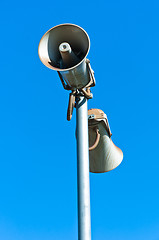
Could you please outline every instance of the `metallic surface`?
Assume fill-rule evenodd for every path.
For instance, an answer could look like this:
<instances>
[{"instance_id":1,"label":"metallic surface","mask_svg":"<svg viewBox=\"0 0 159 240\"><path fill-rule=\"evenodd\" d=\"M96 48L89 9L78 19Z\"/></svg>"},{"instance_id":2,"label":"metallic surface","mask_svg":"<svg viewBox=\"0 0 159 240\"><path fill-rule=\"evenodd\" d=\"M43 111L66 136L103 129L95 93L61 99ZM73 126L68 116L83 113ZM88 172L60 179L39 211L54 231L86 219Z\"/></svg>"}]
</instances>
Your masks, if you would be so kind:
<instances>
[{"instance_id":1,"label":"metallic surface","mask_svg":"<svg viewBox=\"0 0 159 240\"><path fill-rule=\"evenodd\" d=\"M102 121L105 123L106 130L108 133L110 138L112 135L111 130L109 124L107 116L101 109L89 109L88 112L88 123L89 125L93 125L93 122L95 122L95 123L99 121L99 122Z\"/></svg>"},{"instance_id":2,"label":"metallic surface","mask_svg":"<svg viewBox=\"0 0 159 240\"><path fill-rule=\"evenodd\" d=\"M88 110L89 131L89 143L90 147L96 142L97 138L97 134L94 130L95 126L98 130L100 135L100 138L98 144L96 144L94 148L89 151L90 171L91 172L97 173L101 173L109 171L115 169L121 162L123 158L123 154L120 148L117 147L113 142L111 138L111 133L107 117L105 113L102 110L98 109L90 109L92 110Z\"/></svg>"},{"instance_id":3,"label":"metallic surface","mask_svg":"<svg viewBox=\"0 0 159 240\"><path fill-rule=\"evenodd\" d=\"M87 102L86 98L81 96L82 97L76 98L76 108L77 138L77 171L78 193L78 240L91 240L91 229L90 210L90 194L89 173L89 163L88 142L88 123L87 106Z\"/></svg>"},{"instance_id":4,"label":"metallic surface","mask_svg":"<svg viewBox=\"0 0 159 240\"><path fill-rule=\"evenodd\" d=\"M86 57L89 51L90 45L90 41L87 33L80 27L76 25L72 24L62 24L52 28L46 32L40 41L38 51L40 59L44 65L51 69L55 70L60 72L62 76L69 86L75 89L79 89L84 87L88 84L90 80L90 76L86 62ZM70 65L66 66L63 63L61 55L59 49L60 44L64 42L69 44L73 52L77 58L74 62L73 60Z\"/></svg>"},{"instance_id":5,"label":"metallic surface","mask_svg":"<svg viewBox=\"0 0 159 240\"><path fill-rule=\"evenodd\" d=\"M79 61L78 57L76 56L72 50L70 45L68 43L64 42L65 43L61 43L59 47L60 55L61 53L62 60L61 62L64 67L69 68L71 66L76 65Z\"/></svg>"}]
</instances>

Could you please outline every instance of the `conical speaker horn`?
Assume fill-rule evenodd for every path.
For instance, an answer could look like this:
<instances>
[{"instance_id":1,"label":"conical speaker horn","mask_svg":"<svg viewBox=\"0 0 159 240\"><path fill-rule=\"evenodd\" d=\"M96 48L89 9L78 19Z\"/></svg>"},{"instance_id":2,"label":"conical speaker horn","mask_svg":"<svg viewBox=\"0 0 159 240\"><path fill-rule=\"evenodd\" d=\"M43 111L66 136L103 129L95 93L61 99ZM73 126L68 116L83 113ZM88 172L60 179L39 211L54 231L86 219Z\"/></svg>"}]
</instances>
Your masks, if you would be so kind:
<instances>
[{"instance_id":1,"label":"conical speaker horn","mask_svg":"<svg viewBox=\"0 0 159 240\"><path fill-rule=\"evenodd\" d=\"M52 28L44 34L39 44L38 52L40 59L45 66L51 69L58 71L64 80L68 85L72 89L80 89L86 86L90 81L90 75L86 61L86 57L89 51L90 45L90 41L87 33L80 27L76 25L72 24L62 24Z\"/></svg>"},{"instance_id":2,"label":"conical speaker horn","mask_svg":"<svg viewBox=\"0 0 159 240\"><path fill-rule=\"evenodd\" d=\"M88 112L89 135L89 150L90 168L90 172L99 173L107 172L116 168L121 162L123 158L123 154L121 150L115 145L111 139L111 133L107 117L105 113L101 110L97 109L89 109Z\"/></svg>"}]
</instances>

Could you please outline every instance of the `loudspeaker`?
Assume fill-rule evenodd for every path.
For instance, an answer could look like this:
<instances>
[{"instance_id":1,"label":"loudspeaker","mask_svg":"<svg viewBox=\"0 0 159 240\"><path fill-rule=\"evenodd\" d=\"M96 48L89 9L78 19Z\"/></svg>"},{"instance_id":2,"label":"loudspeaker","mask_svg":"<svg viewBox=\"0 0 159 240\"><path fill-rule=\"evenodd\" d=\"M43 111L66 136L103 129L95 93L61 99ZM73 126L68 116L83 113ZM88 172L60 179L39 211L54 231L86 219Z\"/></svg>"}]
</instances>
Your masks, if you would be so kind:
<instances>
[{"instance_id":1,"label":"loudspeaker","mask_svg":"<svg viewBox=\"0 0 159 240\"><path fill-rule=\"evenodd\" d=\"M90 73L86 59L88 53L90 48L90 42L89 37L85 30L78 26L73 24L62 24L52 28L46 32L40 41L38 51L40 59L45 66L53 70L58 71L63 79L68 85L72 90L80 89L84 88L90 81Z\"/></svg>"},{"instance_id":2,"label":"loudspeaker","mask_svg":"<svg viewBox=\"0 0 159 240\"><path fill-rule=\"evenodd\" d=\"M106 114L101 110L99 109L92 109L88 110L88 115L89 137L89 152L90 172L99 173L107 172L116 168L121 162L123 158L123 154L120 148L117 147L113 142L111 138L111 132Z\"/></svg>"}]
</instances>

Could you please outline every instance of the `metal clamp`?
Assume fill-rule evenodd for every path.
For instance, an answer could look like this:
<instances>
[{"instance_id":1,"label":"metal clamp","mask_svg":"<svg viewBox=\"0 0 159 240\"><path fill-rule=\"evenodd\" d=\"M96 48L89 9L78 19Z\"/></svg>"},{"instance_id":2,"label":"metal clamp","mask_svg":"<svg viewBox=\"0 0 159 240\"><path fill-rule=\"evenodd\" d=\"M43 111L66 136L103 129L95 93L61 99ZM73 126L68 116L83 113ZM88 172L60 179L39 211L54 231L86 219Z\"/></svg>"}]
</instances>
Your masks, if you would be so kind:
<instances>
[{"instance_id":1,"label":"metal clamp","mask_svg":"<svg viewBox=\"0 0 159 240\"><path fill-rule=\"evenodd\" d=\"M90 88L91 87L95 86L95 83L94 72L91 67L90 64L90 60L88 59L86 59L86 64L87 64L90 77L90 80L88 84L84 87L80 89L76 89L75 91L75 88L71 87L67 84L63 78L63 77L59 71L57 71L58 74L62 84L65 90L70 90L72 91L69 96L69 100L67 112L67 120L70 121L72 117L74 106L75 108L75 97L79 94L85 95L83 96L88 99L92 99L93 98L93 94L91 93Z\"/></svg>"}]
</instances>

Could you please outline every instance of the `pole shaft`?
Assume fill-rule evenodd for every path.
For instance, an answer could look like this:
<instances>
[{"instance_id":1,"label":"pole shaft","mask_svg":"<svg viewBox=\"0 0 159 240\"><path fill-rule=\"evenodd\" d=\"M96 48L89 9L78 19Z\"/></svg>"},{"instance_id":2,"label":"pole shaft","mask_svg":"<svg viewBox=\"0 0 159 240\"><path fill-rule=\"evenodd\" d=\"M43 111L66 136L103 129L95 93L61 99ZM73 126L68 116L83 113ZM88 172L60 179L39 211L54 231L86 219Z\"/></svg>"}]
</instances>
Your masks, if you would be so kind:
<instances>
[{"instance_id":1,"label":"pole shaft","mask_svg":"<svg viewBox=\"0 0 159 240\"><path fill-rule=\"evenodd\" d=\"M77 135L77 175L78 197L78 240L91 240L91 229L90 210L90 194L89 173L89 160L88 139L88 121L87 104L87 100L85 97L81 96L76 99L76 113Z\"/></svg>"}]
</instances>

